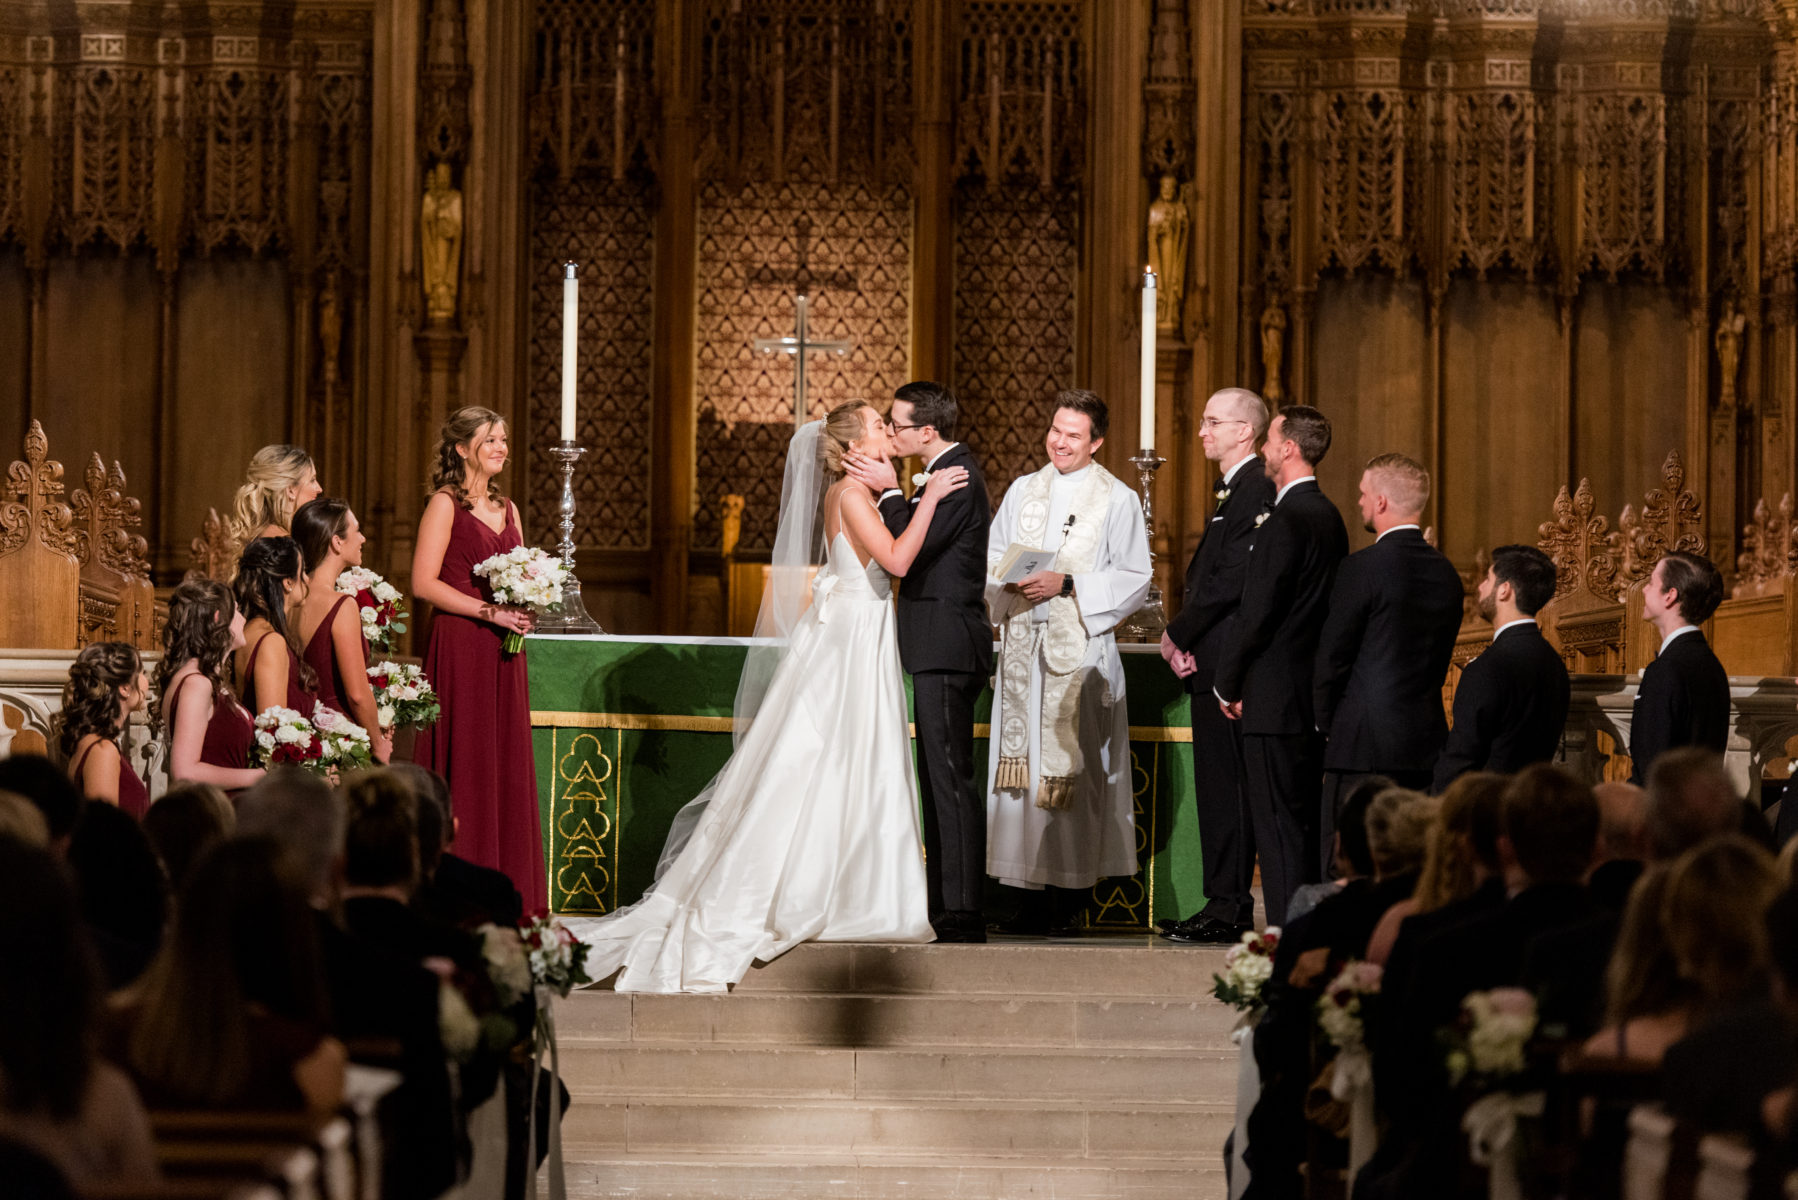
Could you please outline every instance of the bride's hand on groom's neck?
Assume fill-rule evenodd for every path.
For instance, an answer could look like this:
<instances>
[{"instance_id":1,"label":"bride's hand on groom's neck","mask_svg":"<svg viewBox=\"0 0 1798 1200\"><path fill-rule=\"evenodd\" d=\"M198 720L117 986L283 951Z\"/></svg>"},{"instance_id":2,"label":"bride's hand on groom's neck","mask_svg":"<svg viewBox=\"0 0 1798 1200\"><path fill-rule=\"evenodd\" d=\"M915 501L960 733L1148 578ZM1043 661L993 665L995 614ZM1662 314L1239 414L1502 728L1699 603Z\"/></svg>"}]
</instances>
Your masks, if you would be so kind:
<instances>
[{"instance_id":1,"label":"bride's hand on groom's neck","mask_svg":"<svg viewBox=\"0 0 1798 1200\"><path fill-rule=\"evenodd\" d=\"M898 488L897 475L890 460L868 456L857 449L850 449L843 455L842 462L846 475L859 484L877 492Z\"/></svg>"}]
</instances>

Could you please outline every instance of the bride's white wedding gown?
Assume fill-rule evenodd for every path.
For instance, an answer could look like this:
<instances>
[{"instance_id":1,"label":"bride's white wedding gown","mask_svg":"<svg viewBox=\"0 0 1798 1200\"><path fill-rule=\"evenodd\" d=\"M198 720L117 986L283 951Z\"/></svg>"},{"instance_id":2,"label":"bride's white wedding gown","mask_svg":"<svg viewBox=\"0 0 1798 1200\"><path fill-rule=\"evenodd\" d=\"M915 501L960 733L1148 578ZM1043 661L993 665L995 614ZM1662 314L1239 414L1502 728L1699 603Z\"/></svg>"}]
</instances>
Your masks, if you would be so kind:
<instances>
[{"instance_id":1,"label":"bride's white wedding gown","mask_svg":"<svg viewBox=\"0 0 1798 1200\"><path fill-rule=\"evenodd\" d=\"M596 980L622 969L614 988L621 992L719 992L740 980L755 961L770 961L803 941L923 942L932 940L908 725L889 576L876 563L860 564L845 534L836 534L813 586L813 604L799 622L749 729L711 787L711 795L687 844L639 903L601 918L568 918L570 929L592 948L586 968Z\"/></svg>"}]
</instances>

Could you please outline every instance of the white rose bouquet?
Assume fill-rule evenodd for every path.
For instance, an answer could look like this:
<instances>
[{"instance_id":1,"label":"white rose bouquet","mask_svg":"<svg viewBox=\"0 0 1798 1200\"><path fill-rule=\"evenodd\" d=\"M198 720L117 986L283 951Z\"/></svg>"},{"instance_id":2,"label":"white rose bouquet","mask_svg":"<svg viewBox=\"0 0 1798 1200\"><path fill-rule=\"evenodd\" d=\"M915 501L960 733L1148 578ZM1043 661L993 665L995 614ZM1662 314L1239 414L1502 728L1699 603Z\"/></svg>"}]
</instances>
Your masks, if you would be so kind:
<instances>
[{"instance_id":1,"label":"white rose bouquet","mask_svg":"<svg viewBox=\"0 0 1798 1200\"><path fill-rule=\"evenodd\" d=\"M541 611L560 608L566 571L560 560L535 547L519 546L509 551L494 555L473 566L472 574L487 579L495 602L502 604L528 607ZM508 654L516 653L523 647L523 634L507 632L502 649Z\"/></svg>"},{"instance_id":2,"label":"white rose bouquet","mask_svg":"<svg viewBox=\"0 0 1798 1200\"><path fill-rule=\"evenodd\" d=\"M1243 934L1241 941L1226 952L1224 972L1214 975L1213 996L1223 1002L1246 1013L1259 1007L1262 988L1271 976L1274 956L1281 938L1281 928L1269 925L1261 934L1251 930Z\"/></svg>"},{"instance_id":3,"label":"white rose bouquet","mask_svg":"<svg viewBox=\"0 0 1798 1200\"><path fill-rule=\"evenodd\" d=\"M1446 1063L1450 1086L1459 1086L1466 1080L1489 1086L1524 1072L1527 1066L1526 1049L1538 1026L1535 996L1523 988L1507 987L1471 993L1462 1000L1460 1022L1445 1034L1448 1051Z\"/></svg>"},{"instance_id":4,"label":"white rose bouquet","mask_svg":"<svg viewBox=\"0 0 1798 1200\"><path fill-rule=\"evenodd\" d=\"M252 749L252 761L259 766L295 765L319 773L330 774L373 764L368 732L334 710L320 703L310 720L297 711L278 706L269 707L254 719L255 737Z\"/></svg>"},{"instance_id":5,"label":"white rose bouquet","mask_svg":"<svg viewBox=\"0 0 1798 1200\"><path fill-rule=\"evenodd\" d=\"M528 953L533 986L565 998L573 988L592 982L585 969L585 963L590 947L577 938L554 914L525 920L520 926L519 935Z\"/></svg>"},{"instance_id":6,"label":"white rose bouquet","mask_svg":"<svg viewBox=\"0 0 1798 1200\"><path fill-rule=\"evenodd\" d=\"M383 661L369 666L367 672L374 695L379 722L385 729L424 728L434 723L441 717L441 705L438 697L420 666Z\"/></svg>"},{"instance_id":7,"label":"white rose bouquet","mask_svg":"<svg viewBox=\"0 0 1798 1200\"><path fill-rule=\"evenodd\" d=\"M1340 1051L1357 1052L1365 1049L1364 1005L1369 998L1380 994L1383 969L1380 965L1360 960L1354 960L1347 963L1326 988L1316 1003L1319 1026L1329 1041Z\"/></svg>"},{"instance_id":8,"label":"white rose bouquet","mask_svg":"<svg viewBox=\"0 0 1798 1200\"><path fill-rule=\"evenodd\" d=\"M363 567L350 567L341 573L335 582L335 592L353 597L358 607L362 634L372 647L387 649L398 636L406 632L405 618L410 614L402 605L403 598L400 592L379 575Z\"/></svg>"}]
</instances>

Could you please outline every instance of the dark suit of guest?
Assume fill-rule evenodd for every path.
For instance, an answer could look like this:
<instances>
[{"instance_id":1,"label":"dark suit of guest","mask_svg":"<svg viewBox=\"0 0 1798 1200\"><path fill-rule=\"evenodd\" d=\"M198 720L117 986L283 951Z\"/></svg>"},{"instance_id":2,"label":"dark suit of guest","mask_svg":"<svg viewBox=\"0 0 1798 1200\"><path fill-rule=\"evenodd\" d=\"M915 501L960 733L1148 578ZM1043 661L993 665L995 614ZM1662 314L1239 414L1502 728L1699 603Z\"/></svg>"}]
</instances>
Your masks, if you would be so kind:
<instances>
[{"instance_id":1,"label":"dark suit of guest","mask_svg":"<svg viewBox=\"0 0 1798 1200\"><path fill-rule=\"evenodd\" d=\"M1564 731L1570 696L1569 674L1564 663L1533 621L1509 625L1498 633L1485 651L1464 668L1453 699L1453 725L1435 770L1433 790L1440 793L1460 775L1478 770L1510 775L1532 764L1553 761Z\"/></svg>"},{"instance_id":2,"label":"dark suit of guest","mask_svg":"<svg viewBox=\"0 0 1798 1200\"><path fill-rule=\"evenodd\" d=\"M1359 776L1382 773L1402 787L1427 788L1448 731L1442 703L1442 690L1463 613L1464 587L1452 564L1414 526L1390 529L1372 545L1347 557L1337 573L1316 660L1314 702L1317 724L1327 737L1319 834L1320 870L1327 878L1335 861L1331 846L1337 806Z\"/></svg>"},{"instance_id":3,"label":"dark suit of guest","mask_svg":"<svg viewBox=\"0 0 1798 1200\"><path fill-rule=\"evenodd\" d=\"M990 507L984 476L967 445L956 443L929 464L932 470L961 466L968 471L968 486L939 499L921 549L899 587L896 617L902 666L912 676L930 915L936 920L951 912L975 922L982 908L986 866L986 806L976 787L973 754L974 705L993 668L993 635L985 605L986 555ZM895 538L905 531L914 509L899 492L887 492L879 503L882 518Z\"/></svg>"},{"instance_id":4,"label":"dark suit of guest","mask_svg":"<svg viewBox=\"0 0 1798 1200\"><path fill-rule=\"evenodd\" d=\"M1312 479L1293 483L1256 530L1248 562L1242 603L1219 657L1214 688L1217 698L1242 705L1243 787L1262 875L1267 921L1284 925L1288 901L1297 887L1316 878L1317 824L1322 757L1313 708L1312 669L1335 574L1347 551L1347 534L1339 512Z\"/></svg>"},{"instance_id":5,"label":"dark suit of guest","mask_svg":"<svg viewBox=\"0 0 1798 1200\"><path fill-rule=\"evenodd\" d=\"M1254 902L1251 893L1255 847L1241 786L1241 724L1225 717L1215 702L1216 665L1241 600L1256 517L1271 504L1276 490L1257 455L1239 462L1227 483L1220 483L1220 499L1187 569L1182 609L1168 624L1166 634L1177 648L1193 656L1197 669L1183 681L1192 699L1192 745L1206 903L1201 915L1233 924L1252 923Z\"/></svg>"},{"instance_id":6,"label":"dark suit of guest","mask_svg":"<svg viewBox=\"0 0 1798 1200\"><path fill-rule=\"evenodd\" d=\"M1643 784L1654 760L1665 751L1686 746L1701 746L1721 755L1727 743L1731 706L1727 673L1700 631L1695 629L1675 637L1643 672L1633 711L1630 744L1634 783Z\"/></svg>"}]
</instances>

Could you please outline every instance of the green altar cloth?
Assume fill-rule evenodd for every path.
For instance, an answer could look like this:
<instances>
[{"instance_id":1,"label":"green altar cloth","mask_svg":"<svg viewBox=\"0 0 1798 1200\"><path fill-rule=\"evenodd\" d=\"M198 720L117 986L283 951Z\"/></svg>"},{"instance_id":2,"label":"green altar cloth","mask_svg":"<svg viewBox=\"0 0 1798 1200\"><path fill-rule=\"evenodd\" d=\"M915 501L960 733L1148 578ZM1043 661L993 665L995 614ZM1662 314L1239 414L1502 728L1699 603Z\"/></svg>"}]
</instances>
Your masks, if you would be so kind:
<instances>
[{"instance_id":1,"label":"green altar cloth","mask_svg":"<svg viewBox=\"0 0 1798 1200\"><path fill-rule=\"evenodd\" d=\"M732 752L732 705L749 638L529 637L527 641L533 734L552 909L562 913L598 914L635 901L649 885L673 813L702 789ZM1106 879L1095 887L1086 917L1090 926L1111 929L1146 929L1159 917L1186 917L1203 905L1199 834L1193 802L1189 700L1153 646L1122 646L1130 723L1139 873L1130 879ZM976 707L976 768L984 792L991 692Z\"/></svg>"}]
</instances>

